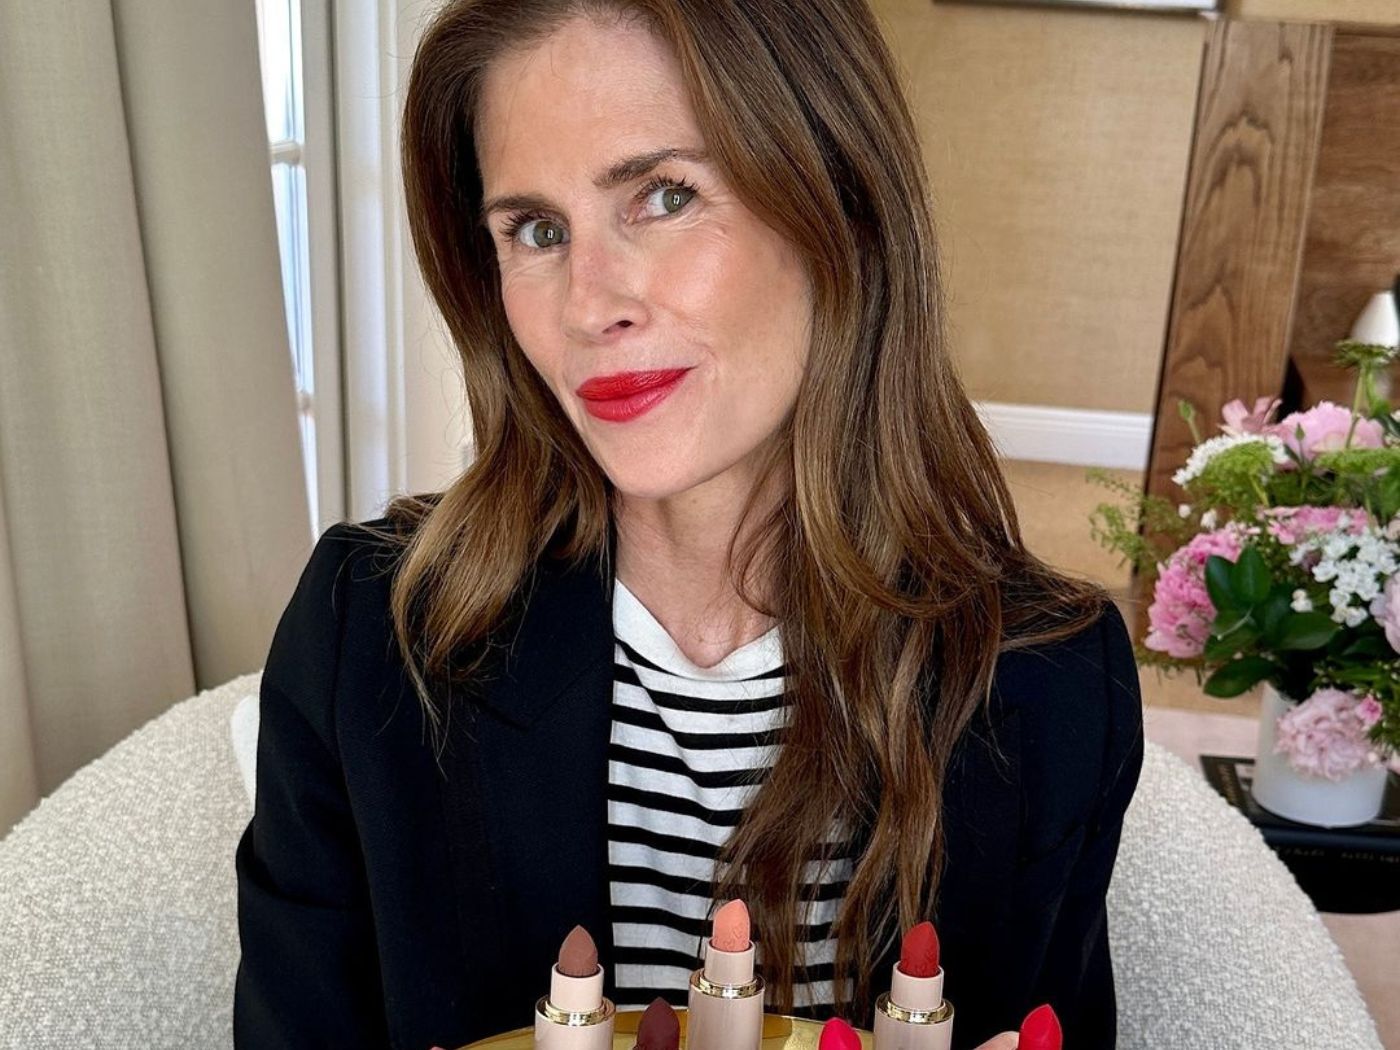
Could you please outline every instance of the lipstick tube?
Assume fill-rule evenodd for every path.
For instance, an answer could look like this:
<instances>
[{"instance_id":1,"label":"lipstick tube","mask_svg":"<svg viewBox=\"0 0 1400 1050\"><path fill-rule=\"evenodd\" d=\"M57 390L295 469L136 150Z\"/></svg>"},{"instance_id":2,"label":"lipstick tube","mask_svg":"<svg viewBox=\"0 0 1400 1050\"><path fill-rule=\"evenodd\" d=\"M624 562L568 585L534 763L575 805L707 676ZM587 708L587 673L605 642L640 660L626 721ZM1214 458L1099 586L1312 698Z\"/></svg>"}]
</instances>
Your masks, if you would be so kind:
<instances>
[{"instance_id":1,"label":"lipstick tube","mask_svg":"<svg viewBox=\"0 0 1400 1050\"><path fill-rule=\"evenodd\" d=\"M708 943L702 967L692 974L689 985L686 1050L759 1050L763 1031L764 981L755 972L755 947L751 941L747 907L738 899L728 903L717 912L712 936Z\"/></svg>"},{"instance_id":2,"label":"lipstick tube","mask_svg":"<svg viewBox=\"0 0 1400 1050\"><path fill-rule=\"evenodd\" d=\"M540 998L535 1007L534 1050L612 1050L616 1007L603 994L604 970L597 960L596 946L582 927L576 927L565 941L558 961L552 969L549 994Z\"/></svg>"},{"instance_id":3,"label":"lipstick tube","mask_svg":"<svg viewBox=\"0 0 1400 1050\"><path fill-rule=\"evenodd\" d=\"M930 923L922 923L909 931L905 938L900 961L894 966L890 991L880 995L876 1002L874 1022L875 1050L951 1050L954 1007L943 996L944 971L938 963L938 939Z\"/></svg>"}]
</instances>

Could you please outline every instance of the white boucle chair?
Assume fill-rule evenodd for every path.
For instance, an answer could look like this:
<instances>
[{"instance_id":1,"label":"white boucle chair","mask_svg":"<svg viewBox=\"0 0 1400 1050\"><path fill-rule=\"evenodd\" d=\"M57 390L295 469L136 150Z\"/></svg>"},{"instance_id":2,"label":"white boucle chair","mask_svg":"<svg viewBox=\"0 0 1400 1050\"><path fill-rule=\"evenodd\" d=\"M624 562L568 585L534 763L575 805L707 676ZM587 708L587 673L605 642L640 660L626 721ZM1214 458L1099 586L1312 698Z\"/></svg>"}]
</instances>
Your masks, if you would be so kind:
<instances>
[{"instance_id":1,"label":"white boucle chair","mask_svg":"<svg viewBox=\"0 0 1400 1050\"><path fill-rule=\"evenodd\" d=\"M232 987L238 959L234 849L251 813L260 672L253 672L176 705L75 774L0 841L0 1047L39 1050L86 1044L107 1048L209 1050L231 1047ZM1381 1050L1374 1025L1336 945L1293 878L1251 826L1182 761L1149 741L1140 785L1129 811L1110 897L1110 934L1119 992L1120 1040L1122 1050L1271 1050L1286 1046L1323 1050Z\"/></svg>"}]
</instances>

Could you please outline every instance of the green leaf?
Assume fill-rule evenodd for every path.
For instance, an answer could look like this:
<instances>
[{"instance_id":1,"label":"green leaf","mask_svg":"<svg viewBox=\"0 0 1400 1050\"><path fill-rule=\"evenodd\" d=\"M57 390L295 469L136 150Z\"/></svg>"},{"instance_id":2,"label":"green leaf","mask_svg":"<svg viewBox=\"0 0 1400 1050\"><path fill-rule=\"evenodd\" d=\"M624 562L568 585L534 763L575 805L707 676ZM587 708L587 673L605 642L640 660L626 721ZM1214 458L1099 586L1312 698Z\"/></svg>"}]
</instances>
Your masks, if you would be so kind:
<instances>
[{"instance_id":1,"label":"green leaf","mask_svg":"<svg viewBox=\"0 0 1400 1050\"><path fill-rule=\"evenodd\" d=\"M1329 614L1321 611L1312 611L1295 614L1285 621L1281 629L1276 647L1283 650L1308 650L1323 647L1341 628L1341 624L1332 620Z\"/></svg>"},{"instance_id":2,"label":"green leaf","mask_svg":"<svg viewBox=\"0 0 1400 1050\"><path fill-rule=\"evenodd\" d=\"M1203 683L1203 689L1206 694L1224 698L1238 696L1275 671L1276 667L1272 661L1258 656L1246 656L1221 666Z\"/></svg>"},{"instance_id":3,"label":"green leaf","mask_svg":"<svg viewBox=\"0 0 1400 1050\"><path fill-rule=\"evenodd\" d=\"M1238 609L1243 603L1237 600L1232 587L1231 576L1232 563L1221 555L1208 555L1205 568L1205 581L1210 598L1217 611Z\"/></svg>"},{"instance_id":4,"label":"green leaf","mask_svg":"<svg viewBox=\"0 0 1400 1050\"><path fill-rule=\"evenodd\" d=\"M1257 620L1260 625L1265 642L1273 647L1277 647L1283 626L1293 612L1291 605L1291 593L1285 584L1276 589L1257 612Z\"/></svg>"},{"instance_id":5,"label":"green leaf","mask_svg":"<svg viewBox=\"0 0 1400 1050\"><path fill-rule=\"evenodd\" d=\"M1231 631L1209 638L1202 653L1209 661L1228 659L1240 651L1248 648L1259 639L1259 631L1246 615Z\"/></svg>"},{"instance_id":6,"label":"green leaf","mask_svg":"<svg viewBox=\"0 0 1400 1050\"><path fill-rule=\"evenodd\" d=\"M1270 593L1271 579L1268 568L1258 550L1251 546L1245 546L1232 567L1230 575L1231 592L1239 598L1239 604L1251 606L1264 601Z\"/></svg>"},{"instance_id":7,"label":"green leaf","mask_svg":"<svg viewBox=\"0 0 1400 1050\"><path fill-rule=\"evenodd\" d=\"M1372 635L1366 635L1356 639L1349 644L1338 654L1340 658L1358 658L1362 659L1393 658L1396 654L1384 636Z\"/></svg>"}]
</instances>

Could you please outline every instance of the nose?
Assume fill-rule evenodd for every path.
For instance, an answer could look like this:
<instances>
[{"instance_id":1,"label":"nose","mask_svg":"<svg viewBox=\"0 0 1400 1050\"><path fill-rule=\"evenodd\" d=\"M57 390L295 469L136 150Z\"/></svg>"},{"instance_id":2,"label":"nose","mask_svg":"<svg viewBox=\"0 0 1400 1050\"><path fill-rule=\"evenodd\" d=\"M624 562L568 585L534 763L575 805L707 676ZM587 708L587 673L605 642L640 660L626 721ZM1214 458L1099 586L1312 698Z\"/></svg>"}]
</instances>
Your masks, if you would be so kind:
<instances>
[{"instance_id":1,"label":"nose","mask_svg":"<svg viewBox=\"0 0 1400 1050\"><path fill-rule=\"evenodd\" d=\"M588 229L576 234L569 246L567 285L561 317L566 336L582 342L604 341L644 320L646 309L640 293L645 281L645 261L636 247L614 232L603 229Z\"/></svg>"}]
</instances>

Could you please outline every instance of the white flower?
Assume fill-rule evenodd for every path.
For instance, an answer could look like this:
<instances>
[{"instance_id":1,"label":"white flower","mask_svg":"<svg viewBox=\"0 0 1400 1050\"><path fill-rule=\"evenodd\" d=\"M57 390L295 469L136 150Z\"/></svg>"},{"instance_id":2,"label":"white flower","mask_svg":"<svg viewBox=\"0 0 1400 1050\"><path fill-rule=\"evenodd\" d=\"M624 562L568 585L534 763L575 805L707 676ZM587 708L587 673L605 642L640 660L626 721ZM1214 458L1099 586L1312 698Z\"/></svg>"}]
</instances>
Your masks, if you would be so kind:
<instances>
[{"instance_id":1,"label":"white flower","mask_svg":"<svg viewBox=\"0 0 1400 1050\"><path fill-rule=\"evenodd\" d=\"M1311 569L1312 578L1320 582L1332 582L1328 597L1333 621L1354 627L1364 621L1368 615L1377 616L1376 607L1386 582L1400 567L1400 547L1373 526L1358 534L1342 531L1349 527L1340 520L1336 528L1303 538L1290 549L1290 563L1298 565L1309 552L1321 555ZM1294 591L1295 609L1299 591Z\"/></svg>"},{"instance_id":2,"label":"white flower","mask_svg":"<svg viewBox=\"0 0 1400 1050\"><path fill-rule=\"evenodd\" d=\"M1313 604L1305 589L1299 588L1292 591L1292 599L1291 606L1294 611L1301 612L1313 611Z\"/></svg>"},{"instance_id":3,"label":"white flower","mask_svg":"<svg viewBox=\"0 0 1400 1050\"><path fill-rule=\"evenodd\" d=\"M1208 531L1214 529L1217 523L1217 511L1213 508L1204 512L1201 516L1201 526Z\"/></svg>"},{"instance_id":4,"label":"white flower","mask_svg":"<svg viewBox=\"0 0 1400 1050\"><path fill-rule=\"evenodd\" d=\"M1178 514L1183 519L1189 516L1191 512L1191 507L1189 503L1183 503L1178 505Z\"/></svg>"},{"instance_id":5,"label":"white flower","mask_svg":"<svg viewBox=\"0 0 1400 1050\"><path fill-rule=\"evenodd\" d=\"M1277 464L1287 463L1289 458L1282 440L1274 435L1240 434L1221 434L1208 439L1194 448L1185 465L1173 474L1173 482L1183 487L1202 472L1213 458L1229 448L1252 443L1264 443L1269 447L1273 460Z\"/></svg>"}]
</instances>

